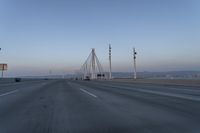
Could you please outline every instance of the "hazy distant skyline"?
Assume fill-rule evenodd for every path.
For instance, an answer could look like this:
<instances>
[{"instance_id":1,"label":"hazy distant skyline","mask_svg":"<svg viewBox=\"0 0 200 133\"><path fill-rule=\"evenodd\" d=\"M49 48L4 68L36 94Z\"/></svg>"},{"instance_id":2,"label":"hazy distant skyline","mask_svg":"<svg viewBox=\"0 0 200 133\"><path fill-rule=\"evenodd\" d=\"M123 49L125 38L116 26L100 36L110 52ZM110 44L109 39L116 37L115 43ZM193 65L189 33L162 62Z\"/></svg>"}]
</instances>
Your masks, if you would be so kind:
<instances>
[{"instance_id":1,"label":"hazy distant skyline","mask_svg":"<svg viewBox=\"0 0 200 133\"><path fill-rule=\"evenodd\" d=\"M108 44L112 44L112 48L113 71L118 71L127 72L132 71L133 64L132 59L132 48L135 46L138 52L137 58L138 66L138 71L166 71L189 70L200 70L200 1L198 0L0 0L0 47L3 49L0 52L0 63L8 63L8 70L4 75L9 76L48 75L51 70L51 74L61 74L72 73L78 70L84 62L89 54L92 48L96 48L96 53L107 72L108 60Z\"/></svg>"}]
</instances>

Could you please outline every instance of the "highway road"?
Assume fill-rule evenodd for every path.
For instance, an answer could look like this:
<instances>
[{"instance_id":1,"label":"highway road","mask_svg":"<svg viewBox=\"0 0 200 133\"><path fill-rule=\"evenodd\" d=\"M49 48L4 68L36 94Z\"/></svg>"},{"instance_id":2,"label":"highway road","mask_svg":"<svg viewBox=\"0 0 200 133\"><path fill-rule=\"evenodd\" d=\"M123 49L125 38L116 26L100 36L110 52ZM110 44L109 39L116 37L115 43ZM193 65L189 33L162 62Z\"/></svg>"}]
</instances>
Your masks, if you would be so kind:
<instances>
[{"instance_id":1,"label":"highway road","mask_svg":"<svg viewBox=\"0 0 200 133\"><path fill-rule=\"evenodd\" d=\"M137 83L127 83L111 81L83 81L61 80L43 80L39 81L34 81L5 84L0 84L0 133L200 133L200 88L192 86L170 85Z\"/></svg>"}]
</instances>

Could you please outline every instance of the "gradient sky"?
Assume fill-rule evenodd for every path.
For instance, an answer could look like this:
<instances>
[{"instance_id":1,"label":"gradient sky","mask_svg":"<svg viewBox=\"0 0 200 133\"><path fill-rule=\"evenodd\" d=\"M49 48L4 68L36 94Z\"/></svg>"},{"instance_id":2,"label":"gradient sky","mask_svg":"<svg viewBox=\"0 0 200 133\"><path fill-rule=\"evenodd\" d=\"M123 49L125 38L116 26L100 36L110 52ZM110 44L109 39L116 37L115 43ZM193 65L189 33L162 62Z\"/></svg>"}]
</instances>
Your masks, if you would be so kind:
<instances>
[{"instance_id":1,"label":"gradient sky","mask_svg":"<svg viewBox=\"0 0 200 133\"><path fill-rule=\"evenodd\" d=\"M200 70L200 0L0 0L0 47L3 49L0 52L0 62L8 63L9 69L5 74L6 76L47 75L51 71L52 74L59 74L72 73L77 71L84 62L89 54L92 48L96 48L96 52L105 70L108 68L108 44L111 43L113 52L113 70L118 71L131 72L133 64L132 61L132 49L134 45L138 52L137 58L138 66L138 71L165 71L188 70Z\"/></svg>"}]
</instances>

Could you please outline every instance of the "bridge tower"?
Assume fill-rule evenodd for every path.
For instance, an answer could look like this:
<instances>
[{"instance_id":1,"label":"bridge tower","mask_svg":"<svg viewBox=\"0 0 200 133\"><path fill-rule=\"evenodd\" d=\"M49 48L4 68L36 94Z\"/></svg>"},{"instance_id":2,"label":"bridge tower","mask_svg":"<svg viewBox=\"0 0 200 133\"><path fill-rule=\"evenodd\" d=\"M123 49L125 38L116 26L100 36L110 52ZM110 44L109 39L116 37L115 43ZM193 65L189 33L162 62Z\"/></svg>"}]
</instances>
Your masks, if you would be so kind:
<instances>
[{"instance_id":1,"label":"bridge tower","mask_svg":"<svg viewBox=\"0 0 200 133\"><path fill-rule=\"evenodd\" d=\"M98 57L97 58L95 50L93 47L92 50L90 54L85 62L82 66L80 70L80 72L82 76L83 79L101 79L105 78L105 74L103 70L103 68L100 63Z\"/></svg>"}]
</instances>

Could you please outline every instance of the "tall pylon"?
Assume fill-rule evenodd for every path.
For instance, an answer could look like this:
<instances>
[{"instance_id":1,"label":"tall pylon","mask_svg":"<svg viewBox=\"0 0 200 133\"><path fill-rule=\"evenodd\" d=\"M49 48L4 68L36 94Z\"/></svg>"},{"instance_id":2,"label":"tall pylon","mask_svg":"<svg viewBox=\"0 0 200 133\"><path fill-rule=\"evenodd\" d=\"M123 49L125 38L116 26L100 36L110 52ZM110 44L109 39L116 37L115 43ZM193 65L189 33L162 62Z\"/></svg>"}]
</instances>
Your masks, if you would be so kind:
<instances>
[{"instance_id":1,"label":"tall pylon","mask_svg":"<svg viewBox=\"0 0 200 133\"><path fill-rule=\"evenodd\" d=\"M137 79L137 75L136 64L136 55L137 53L135 48L133 48L133 54L134 68L134 79Z\"/></svg>"},{"instance_id":2,"label":"tall pylon","mask_svg":"<svg viewBox=\"0 0 200 133\"><path fill-rule=\"evenodd\" d=\"M112 51L111 44L109 44L109 79L112 79L112 62L111 62L112 60L111 55L112 57L111 49Z\"/></svg>"},{"instance_id":3,"label":"tall pylon","mask_svg":"<svg viewBox=\"0 0 200 133\"><path fill-rule=\"evenodd\" d=\"M85 62L82 66L80 70L80 72L82 76L83 79L96 79L101 78L99 79L105 78L105 74L103 70L103 68L100 63L99 60L96 55L95 50L93 47L92 50L90 54Z\"/></svg>"}]
</instances>

